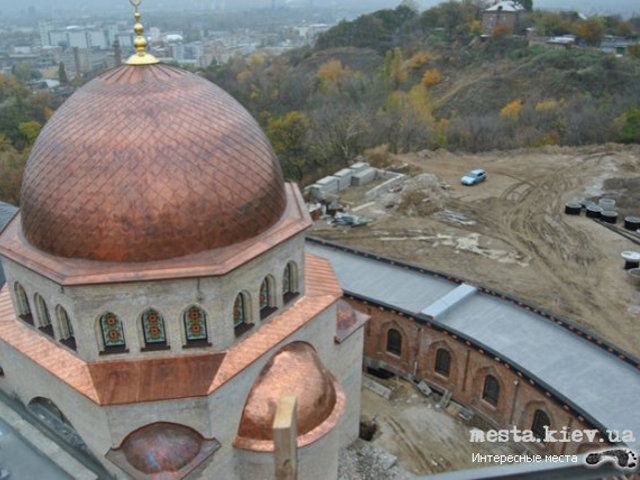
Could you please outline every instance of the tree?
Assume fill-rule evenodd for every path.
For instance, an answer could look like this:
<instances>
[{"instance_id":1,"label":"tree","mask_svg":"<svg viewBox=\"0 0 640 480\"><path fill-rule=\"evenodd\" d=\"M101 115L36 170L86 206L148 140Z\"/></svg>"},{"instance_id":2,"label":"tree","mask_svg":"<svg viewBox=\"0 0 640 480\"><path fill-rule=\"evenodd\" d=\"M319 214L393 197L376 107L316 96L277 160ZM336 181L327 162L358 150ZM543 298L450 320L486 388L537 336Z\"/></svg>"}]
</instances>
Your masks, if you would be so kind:
<instances>
[{"instance_id":1,"label":"tree","mask_svg":"<svg viewBox=\"0 0 640 480\"><path fill-rule=\"evenodd\" d=\"M0 134L0 201L4 201L16 205L20 203L20 196L22 177L28 154L28 152L19 153L8 144Z\"/></svg>"},{"instance_id":2,"label":"tree","mask_svg":"<svg viewBox=\"0 0 640 480\"><path fill-rule=\"evenodd\" d=\"M392 50L387 51L383 69L383 78L385 86L390 90L394 90L398 88L407 81L408 76L406 71L403 67L403 56L401 48L397 47Z\"/></svg>"},{"instance_id":3,"label":"tree","mask_svg":"<svg viewBox=\"0 0 640 480\"><path fill-rule=\"evenodd\" d=\"M41 124L36 121L29 121L27 122L20 123L18 128L20 132L26 141L29 146L33 144L38 136L42 128Z\"/></svg>"},{"instance_id":4,"label":"tree","mask_svg":"<svg viewBox=\"0 0 640 480\"><path fill-rule=\"evenodd\" d=\"M595 46L599 45L605 34L605 29L604 20L601 18L592 18L590 19L579 23L576 28L576 32L579 39L583 40L589 44Z\"/></svg>"},{"instance_id":5,"label":"tree","mask_svg":"<svg viewBox=\"0 0 640 480\"><path fill-rule=\"evenodd\" d=\"M474 36L479 36L483 33L482 24L479 19L475 19L471 22L470 27L470 34Z\"/></svg>"},{"instance_id":6,"label":"tree","mask_svg":"<svg viewBox=\"0 0 640 480\"><path fill-rule=\"evenodd\" d=\"M319 87L321 91L325 92L333 88L340 90L345 79L352 74L351 70L347 67L343 66L340 60L333 59L321 65L318 69L316 76L319 83Z\"/></svg>"},{"instance_id":7,"label":"tree","mask_svg":"<svg viewBox=\"0 0 640 480\"><path fill-rule=\"evenodd\" d=\"M620 136L620 141L623 143L640 143L640 108L636 108L628 112L624 115L624 124Z\"/></svg>"},{"instance_id":8,"label":"tree","mask_svg":"<svg viewBox=\"0 0 640 480\"><path fill-rule=\"evenodd\" d=\"M527 11L531 12L533 9L533 0L520 0L519 2Z\"/></svg>"},{"instance_id":9,"label":"tree","mask_svg":"<svg viewBox=\"0 0 640 480\"><path fill-rule=\"evenodd\" d=\"M501 110L500 113L500 117L507 119L517 119L521 113L522 107L522 102L520 99L516 99L506 104Z\"/></svg>"},{"instance_id":10,"label":"tree","mask_svg":"<svg viewBox=\"0 0 640 480\"><path fill-rule=\"evenodd\" d=\"M442 76L440 72L437 68L433 68L435 69L429 70L425 73L423 77L422 82L426 87L432 87L442 82Z\"/></svg>"},{"instance_id":11,"label":"tree","mask_svg":"<svg viewBox=\"0 0 640 480\"><path fill-rule=\"evenodd\" d=\"M58 74L58 78L61 85L68 85L69 83L68 75L67 75L65 66L63 62L59 62Z\"/></svg>"},{"instance_id":12,"label":"tree","mask_svg":"<svg viewBox=\"0 0 640 480\"><path fill-rule=\"evenodd\" d=\"M291 111L283 117L271 117L269 119L266 131L275 151L280 157L284 165L285 174L290 178L298 180L302 178L303 170L307 148L307 135L311 125L308 117L304 114L297 111Z\"/></svg>"}]
</instances>

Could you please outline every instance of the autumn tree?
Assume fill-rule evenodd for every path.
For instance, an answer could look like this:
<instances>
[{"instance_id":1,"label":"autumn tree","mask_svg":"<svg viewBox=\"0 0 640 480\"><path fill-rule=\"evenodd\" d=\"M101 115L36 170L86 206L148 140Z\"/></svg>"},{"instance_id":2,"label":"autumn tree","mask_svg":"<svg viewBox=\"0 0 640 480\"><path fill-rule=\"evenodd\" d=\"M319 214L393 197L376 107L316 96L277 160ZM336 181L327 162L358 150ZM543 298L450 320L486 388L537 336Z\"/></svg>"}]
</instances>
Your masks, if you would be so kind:
<instances>
[{"instance_id":1,"label":"autumn tree","mask_svg":"<svg viewBox=\"0 0 640 480\"><path fill-rule=\"evenodd\" d=\"M395 90L405 83L408 78L407 72L403 67L403 56L402 51L398 46L392 50L387 51L383 69L383 78L385 86L390 90Z\"/></svg>"},{"instance_id":2,"label":"autumn tree","mask_svg":"<svg viewBox=\"0 0 640 480\"><path fill-rule=\"evenodd\" d=\"M501 110L499 115L503 118L513 120L518 118L522 110L523 105L521 99L516 99L506 104Z\"/></svg>"},{"instance_id":3,"label":"autumn tree","mask_svg":"<svg viewBox=\"0 0 640 480\"><path fill-rule=\"evenodd\" d=\"M422 82L426 87L432 87L442 82L442 76L440 72L437 68L432 69L425 72L423 77Z\"/></svg>"},{"instance_id":4,"label":"autumn tree","mask_svg":"<svg viewBox=\"0 0 640 480\"><path fill-rule=\"evenodd\" d=\"M590 45L598 46L604 37L605 29L604 23L602 18L592 18L577 24L576 31L577 37Z\"/></svg>"},{"instance_id":5,"label":"autumn tree","mask_svg":"<svg viewBox=\"0 0 640 480\"><path fill-rule=\"evenodd\" d=\"M344 67L340 60L333 59L321 65L318 70L316 76L319 86L320 91L326 92L333 88L339 90L341 90L344 80L352 74L352 71L348 67Z\"/></svg>"},{"instance_id":6,"label":"autumn tree","mask_svg":"<svg viewBox=\"0 0 640 480\"><path fill-rule=\"evenodd\" d=\"M268 122L266 130L268 136L275 151L281 159L286 177L298 180L302 179L303 169L307 147L307 135L311 125L308 117L304 114L297 111L288 112L284 117L271 117Z\"/></svg>"}]
</instances>

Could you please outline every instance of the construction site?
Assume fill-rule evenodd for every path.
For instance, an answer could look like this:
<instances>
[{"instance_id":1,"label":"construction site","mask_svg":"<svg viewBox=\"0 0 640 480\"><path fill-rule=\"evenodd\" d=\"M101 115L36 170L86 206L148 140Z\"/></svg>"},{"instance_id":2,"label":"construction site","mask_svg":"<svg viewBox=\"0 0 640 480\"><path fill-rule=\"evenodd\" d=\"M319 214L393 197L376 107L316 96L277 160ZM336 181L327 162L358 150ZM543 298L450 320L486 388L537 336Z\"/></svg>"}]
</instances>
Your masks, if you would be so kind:
<instances>
[{"instance_id":1,"label":"construction site","mask_svg":"<svg viewBox=\"0 0 640 480\"><path fill-rule=\"evenodd\" d=\"M348 189L341 193L339 202L348 213L368 218L368 225L355 228L336 224L331 219L317 220L311 233L321 238L388 256L413 262L508 292L562 315L635 355L640 354L640 338L635 334L640 316L640 284L625 270L621 252L640 250L639 244L584 216L565 215L566 203L607 198L615 200L621 230L623 217L640 215L640 148L614 145L582 148L546 147L542 149L460 156L443 150L393 156L390 168L405 173L403 181L388 188L377 188L384 180L364 186ZM488 174L488 181L471 187L460 184L460 176L475 168L484 168Z\"/></svg>"}]
</instances>

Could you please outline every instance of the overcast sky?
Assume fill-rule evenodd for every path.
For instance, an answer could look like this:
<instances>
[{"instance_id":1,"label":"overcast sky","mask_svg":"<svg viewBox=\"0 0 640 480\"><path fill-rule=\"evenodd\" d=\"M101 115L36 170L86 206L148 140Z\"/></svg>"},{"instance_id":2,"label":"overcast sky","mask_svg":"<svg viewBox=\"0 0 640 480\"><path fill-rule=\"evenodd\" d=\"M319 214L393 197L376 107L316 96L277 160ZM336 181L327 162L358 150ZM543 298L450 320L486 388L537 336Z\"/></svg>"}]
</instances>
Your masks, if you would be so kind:
<instances>
[{"instance_id":1,"label":"overcast sky","mask_svg":"<svg viewBox=\"0 0 640 480\"><path fill-rule=\"evenodd\" d=\"M0 0L0 12L9 13L18 13L33 5L41 14L53 10L79 10L83 9L92 10L97 9L115 11L131 8L126 0ZM640 14L640 0L534 0L534 5L540 8L573 9L589 14L602 13ZM269 7L273 0L143 0L144 7L151 10L185 10L226 4L226 8ZM363 12L371 11L379 8L396 6L402 0L276 0L277 5L288 3L314 4L318 6L348 6ZM418 3L424 8L440 3L439 0L419 0Z\"/></svg>"}]
</instances>

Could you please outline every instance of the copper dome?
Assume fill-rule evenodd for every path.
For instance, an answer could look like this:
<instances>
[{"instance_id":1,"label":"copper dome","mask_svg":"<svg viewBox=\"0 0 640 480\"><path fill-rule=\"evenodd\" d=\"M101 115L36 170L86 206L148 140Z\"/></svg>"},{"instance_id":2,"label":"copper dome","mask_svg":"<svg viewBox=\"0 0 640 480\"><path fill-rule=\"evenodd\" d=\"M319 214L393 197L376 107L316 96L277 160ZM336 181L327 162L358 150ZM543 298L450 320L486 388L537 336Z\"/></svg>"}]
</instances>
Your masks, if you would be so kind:
<instances>
[{"instance_id":1,"label":"copper dome","mask_svg":"<svg viewBox=\"0 0 640 480\"><path fill-rule=\"evenodd\" d=\"M141 262L168 259L222 247L254 237L272 226L283 214L286 204L284 185L279 163L269 142L251 115L237 102L217 86L195 75L166 65L132 66L125 65L95 79L76 92L50 119L34 146L26 168L22 188L22 230L27 241L40 250L62 257L110 261Z\"/></svg>"},{"instance_id":2,"label":"copper dome","mask_svg":"<svg viewBox=\"0 0 640 480\"><path fill-rule=\"evenodd\" d=\"M128 435L119 448L110 450L105 456L135 479L161 478L175 480L184 478L210 456L220 447L220 443L215 439L205 439L196 431L186 426L167 422L160 422L145 426Z\"/></svg>"},{"instance_id":3,"label":"copper dome","mask_svg":"<svg viewBox=\"0 0 640 480\"><path fill-rule=\"evenodd\" d=\"M315 351L308 343L296 342L285 347L272 357L260 374L249 395L244 409L237 437L253 440L273 441L272 427L279 400L282 395L294 395L298 397L297 408L298 435L306 434L322 424L333 413L337 400L337 395L334 378L322 364Z\"/></svg>"}]
</instances>

